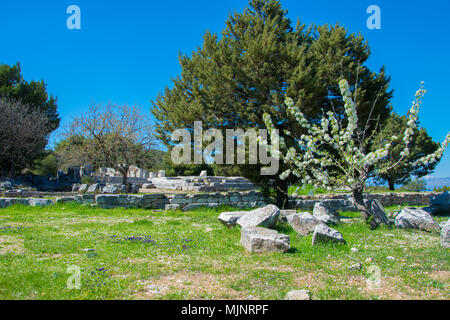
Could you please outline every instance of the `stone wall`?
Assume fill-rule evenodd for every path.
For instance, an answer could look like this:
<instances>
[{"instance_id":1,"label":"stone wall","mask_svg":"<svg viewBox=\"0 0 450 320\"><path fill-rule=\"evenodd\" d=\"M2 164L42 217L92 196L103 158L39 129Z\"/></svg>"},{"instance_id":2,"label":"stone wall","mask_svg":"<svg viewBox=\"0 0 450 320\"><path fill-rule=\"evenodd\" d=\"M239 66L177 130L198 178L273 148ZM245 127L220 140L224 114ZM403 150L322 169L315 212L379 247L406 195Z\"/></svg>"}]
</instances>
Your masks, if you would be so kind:
<instances>
[{"instance_id":1,"label":"stone wall","mask_svg":"<svg viewBox=\"0 0 450 320\"><path fill-rule=\"evenodd\" d=\"M267 205L261 193L252 191L246 192L201 193L191 194L182 193L176 194L165 194L159 193L140 195L129 195L123 194L117 195L95 194L89 194L61 197L55 199L15 198L0 198L0 209L15 204L19 204L37 206L44 206L56 203L76 202L86 204L98 205L103 208L114 208L119 207L128 208L161 209L165 210L178 209L185 211L189 211L201 207L205 207L214 208L222 205L226 205L238 208L254 208Z\"/></svg>"},{"instance_id":2,"label":"stone wall","mask_svg":"<svg viewBox=\"0 0 450 320\"><path fill-rule=\"evenodd\" d=\"M305 196L298 196L295 198L291 198L290 205L298 209L308 211L313 210L315 203L320 202L326 202L331 206L343 211L355 211L356 209L352 202L352 198L350 194L334 194L330 195L324 194L325 195ZM412 206L426 206L430 205L430 196L435 196L440 193L428 192L426 193L382 193L366 194L364 198L367 199L378 199L382 204L384 206L407 205Z\"/></svg>"},{"instance_id":3,"label":"stone wall","mask_svg":"<svg viewBox=\"0 0 450 320\"><path fill-rule=\"evenodd\" d=\"M0 198L0 208L4 208L10 205L16 204L33 205L50 205L53 203L76 202L97 205L104 208L127 207L135 207L149 209L162 209L166 210L175 209L180 209L186 211L201 207L217 207L221 205L227 205L238 208L251 208L260 207L270 202L262 196L261 192L251 191L239 192L236 191L232 192L198 193L153 193L142 195L112 194L86 194L58 197L54 199L24 198ZM300 196L290 200L290 204L295 208L301 210L312 211L316 202L325 202L329 205L341 211L354 211L356 210L349 194L336 194L334 195ZM418 206L428 206L430 203L430 196L438 195L440 193L385 193L381 194L366 194L366 199L379 199L384 206L401 205Z\"/></svg>"}]
</instances>

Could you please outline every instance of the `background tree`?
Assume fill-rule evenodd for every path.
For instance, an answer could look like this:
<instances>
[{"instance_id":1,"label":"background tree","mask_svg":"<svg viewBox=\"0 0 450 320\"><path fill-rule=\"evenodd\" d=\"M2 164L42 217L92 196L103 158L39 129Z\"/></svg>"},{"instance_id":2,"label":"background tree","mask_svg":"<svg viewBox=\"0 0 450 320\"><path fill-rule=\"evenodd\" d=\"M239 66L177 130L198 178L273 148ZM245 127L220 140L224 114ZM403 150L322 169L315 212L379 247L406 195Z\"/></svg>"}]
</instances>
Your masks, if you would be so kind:
<instances>
[{"instance_id":1,"label":"background tree","mask_svg":"<svg viewBox=\"0 0 450 320\"><path fill-rule=\"evenodd\" d=\"M439 147L439 143L433 142L432 138L429 136L424 128L414 130L414 139L411 143L409 148L410 152L398 166L392 166L401 159L400 154L404 147L400 142L394 142L390 149L387 157L381 160L378 166L390 168L386 171L379 173L379 177L387 182L391 191L395 191L395 184L405 184L411 181L411 177L421 178L432 173L439 162L439 161L426 164L422 163L413 164L419 159L428 154L434 153ZM403 139L407 124L408 119L404 116L400 116L393 112L388 119L379 133L374 139L373 148L375 150L380 148L390 141L392 136L401 134L400 141Z\"/></svg>"},{"instance_id":2,"label":"background tree","mask_svg":"<svg viewBox=\"0 0 450 320\"><path fill-rule=\"evenodd\" d=\"M25 168L31 168L34 160L40 156L48 141L48 118L46 114L38 110L34 110L20 102L0 97L0 175L6 175L13 178L19 171Z\"/></svg>"},{"instance_id":3,"label":"background tree","mask_svg":"<svg viewBox=\"0 0 450 320\"><path fill-rule=\"evenodd\" d=\"M45 82L43 80L39 81L25 81L21 73L21 68L19 62L16 65L10 66L4 64L0 64L0 96L11 100L20 101L31 111L38 111L43 113L48 117L47 126L47 132L48 134L55 130L59 126L60 120L57 110L56 98L48 95Z\"/></svg>"},{"instance_id":4,"label":"background tree","mask_svg":"<svg viewBox=\"0 0 450 320\"><path fill-rule=\"evenodd\" d=\"M302 105L306 116L313 121L320 120L322 113L333 109L338 119L343 119L344 109L342 101L338 97L337 81L342 77L346 77L361 88L355 93L361 103L358 108L361 124L370 116L370 111L375 100L375 109L383 122L390 112L389 103L392 93L388 91L389 81L382 68L379 73L371 72L364 64L371 53L363 37L348 33L345 28L338 26L307 27L298 22L294 29L286 16L287 11L283 10L279 1L271 0L251 0L249 7L242 14L235 13L229 17L221 36L205 33L203 45L189 57L185 54L179 57L182 70L181 75L175 79L172 89L167 88L153 103L152 112L157 120L156 133L169 149L173 146L170 140L171 132L179 128L193 129L193 121L202 121L204 129L215 128L220 130L241 128L245 130L251 128L265 128L262 117L265 112L270 113L285 139L287 145L294 145L295 141L283 133L285 129L300 135L305 130L288 116L284 101L286 94ZM266 185L269 180L274 180L277 193L277 206L286 206L288 185L299 180L294 176L282 181L278 175L268 177L259 175L260 165L236 166L241 175ZM374 130L370 123L367 131Z\"/></svg>"},{"instance_id":5,"label":"background tree","mask_svg":"<svg viewBox=\"0 0 450 320\"><path fill-rule=\"evenodd\" d=\"M75 119L72 123L68 136L78 140L83 159L86 159L97 168L102 167L107 167L114 168L122 174L122 183L126 185L128 171L131 166L146 167L151 159L148 154L155 145L150 122L148 118L140 112L139 108L125 105L116 105L108 103L104 106L100 104L91 106L88 112Z\"/></svg>"},{"instance_id":6,"label":"background tree","mask_svg":"<svg viewBox=\"0 0 450 320\"><path fill-rule=\"evenodd\" d=\"M400 190L404 190L410 192L422 192L426 191L427 185L426 181L423 179L417 179L409 181L406 185L402 186Z\"/></svg>"},{"instance_id":7,"label":"background tree","mask_svg":"<svg viewBox=\"0 0 450 320\"><path fill-rule=\"evenodd\" d=\"M83 166L89 162L87 155L84 150L85 146L88 142L85 140L87 140L84 136L76 135L70 135L70 132L66 138L61 140L55 145L54 152L58 164L58 168L64 170L62 171L67 171L69 167L76 166Z\"/></svg>"}]
</instances>

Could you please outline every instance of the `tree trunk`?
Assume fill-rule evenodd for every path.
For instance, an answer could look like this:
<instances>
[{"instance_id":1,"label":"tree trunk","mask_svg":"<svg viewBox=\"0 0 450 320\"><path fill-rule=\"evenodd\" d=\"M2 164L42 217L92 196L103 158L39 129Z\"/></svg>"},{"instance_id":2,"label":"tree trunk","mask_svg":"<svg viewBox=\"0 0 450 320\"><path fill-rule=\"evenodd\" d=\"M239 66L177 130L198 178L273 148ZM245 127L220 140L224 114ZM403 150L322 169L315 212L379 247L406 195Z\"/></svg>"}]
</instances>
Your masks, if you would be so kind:
<instances>
[{"instance_id":1,"label":"tree trunk","mask_svg":"<svg viewBox=\"0 0 450 320\"><path fill-rule=\"evenodd\" d=\"M128 169L124 174L122 171L122 183L123 185L127 185Z\"/></svg>"},{"instance_id":2,"label":"tree trunk","mask_svg":"<svg viewBox=\"0 0 450 320\"><path fill-rule=\"evenodd\" d=\"M287 209L289 206L288 184L288 182L286 181L277 179L275 182L276 198L276 205L281 209Z\"/></svg>"},{"instance_id":3,"label":"tree trunk","mask_svg":"<svg viewBox=\"0 0 450 320\"><path fill-rule=\"evenodd\" d=\"M369 209L366 206L364 202L363 195L363 190L365 190L361 187L358 187L352 191L353 198L356 206L359 211L363 217L366 221L366 222L370 224L371 229L375 229L378 225Z\"/></svg>"},{"instance_id":4,"label":"tree trunk","mask_svg":"<svg viewBox=\"0 0 450 320\"><path fill-rule=\"evenodd\" d=\"M389 189L391 191L395 191L395 185L393 181L389 181L388 179Z\"/></svg>"}]
</instances>

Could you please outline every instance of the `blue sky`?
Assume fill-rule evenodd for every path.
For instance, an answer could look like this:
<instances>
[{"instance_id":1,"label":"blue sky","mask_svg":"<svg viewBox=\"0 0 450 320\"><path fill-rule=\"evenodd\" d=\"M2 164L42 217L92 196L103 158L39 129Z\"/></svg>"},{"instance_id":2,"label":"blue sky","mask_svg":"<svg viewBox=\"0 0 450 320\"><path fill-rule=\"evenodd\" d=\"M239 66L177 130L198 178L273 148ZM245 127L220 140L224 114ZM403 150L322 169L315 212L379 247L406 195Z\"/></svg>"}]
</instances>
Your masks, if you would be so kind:
<instances>
[{"instance_id":1,"label":"blue sky","mask_svg":"<svg viewBox=\"0 0 450 320\"><path fill-rule=\"evenodd\" d=\"M39 1L1 0L0 5L0 25L1 39L0 62L10 64L20 61L25 79L44 79L48 85L48 91L58 97L58 108L64 123L86 110L91 102L111 101L118 103L138 104L148 111L155 96L171 83L171 79L180 73L178 53L189 54L199 46L206 30L219 33L224 28L227 17L234 11L242 12L248 4L247 0L201 0L187 1L173 0L159 1L147 0L107 1L103 0ZM436 142L441 142L450 128L450 103L447 96L450 71L450 23L448 17L450 10L450 1L444 0L417 1L411 0L380 1L322 0L282 0L283 7L289 11L288 17L295 22L299 18L303 23L332 24L339 22L353 32L361 32L368 40L373 52L368 65L376 71L384 64L392 80L391 87L394 91L393 109L401 115L405 114L421 81L425 81L428 92L419 116L421 123ZM81 30L68 30L66 26L66 8L73 3L81 8ZM381 30L370 30L366 27L367 7L374 4L381 8ZM440 177L450 177L450 155L448 150L433 176Z\"/></svg>"}]
</instances>

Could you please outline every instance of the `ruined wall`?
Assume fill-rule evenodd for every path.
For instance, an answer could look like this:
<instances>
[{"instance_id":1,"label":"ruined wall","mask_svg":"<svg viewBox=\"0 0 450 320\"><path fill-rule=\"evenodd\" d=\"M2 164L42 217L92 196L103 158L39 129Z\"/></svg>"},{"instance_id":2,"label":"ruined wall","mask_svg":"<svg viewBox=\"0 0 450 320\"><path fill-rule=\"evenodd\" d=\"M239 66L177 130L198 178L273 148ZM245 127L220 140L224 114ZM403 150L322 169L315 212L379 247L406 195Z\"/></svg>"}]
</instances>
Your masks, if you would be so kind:
<instances>
[{"instance_id":1,"label":"ruined wall","mask_svg":"<svg viewBox=\"0 0 450 320\"><path fill-rule=\"evenodd\" d=\"M76 202L87 204L97 205L104 208L126 207L133 207L149 209L160 209L164 210L179 209L186 211L201 207L207 207L214 208L222 205L226 205L238 208L250 208L261 207L270 202L263 197L261 193L256 191L248 191L242 192L234 191L232 192L198 193L156 193L141 195L113 194L83 194L71 196L60 197L53 199L27 198L0 198L0 209L15 204L19 204L37 206L41 205L43 206L55 203ZM302 196L291 199L290 204L298 210L312 211L316 202L325 202L329 205L339 210L346 211L352 211L356 210L351 199L350 195L342 194L330 195ZM418 206L428 206L430 203L430 196L434 196L440 193L384 193L380 194L366 194L365 199L379 199L384 206L401 205Z\"/></svg>"},{"instance_id":2,"label":"ruined wall","mask_svg":"<svg viewBox=\"0 0 450 320\"><path fill-rule=\"evenodd\" d=\"M10 205L16 204L31 205L35 206L40 205L44 206L56 203L75 202L87 204L97 205L103 208L113 208L120 207L129 208L134 207L148 209L161 209L165 210L178 209L185 211L189 211L201 207L205 207L214 208L222 205L226 205L238 208L254 208L264 206L266 203L261 193L252 191L246 192L199 193L191 194L184 193L172 194L164 194L160 193L140 195L132 195L122 194L118 195L102 194L87 194L63 197L53 199L37 199L29 198L25 199L15 198L0 198L0 208L4 208Z\"/></svg>"},{"instance_id":3,"label":"ruined wall","mask_svg":"<svg viewBox=\"0 0 450 320\"><path fill-rule=\"evenodd\" d=\"M315 203L320 202L326 202L331 206L342 211L352 211L356 210L353 204L351 194L337 194L329 195L323 194L325 195L305 196L298 196L295 198L291 198L290 202L291 206L301 210L309 211L314 208ZM364 199L378 199L382 204L384 206L407 205L412 206L428 206L430 203L430 196L434 196L440 193L429 192L427 193L383 193L365 194Z\"/></svg>"}]
</instances>

